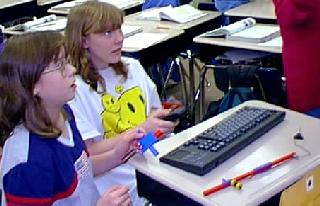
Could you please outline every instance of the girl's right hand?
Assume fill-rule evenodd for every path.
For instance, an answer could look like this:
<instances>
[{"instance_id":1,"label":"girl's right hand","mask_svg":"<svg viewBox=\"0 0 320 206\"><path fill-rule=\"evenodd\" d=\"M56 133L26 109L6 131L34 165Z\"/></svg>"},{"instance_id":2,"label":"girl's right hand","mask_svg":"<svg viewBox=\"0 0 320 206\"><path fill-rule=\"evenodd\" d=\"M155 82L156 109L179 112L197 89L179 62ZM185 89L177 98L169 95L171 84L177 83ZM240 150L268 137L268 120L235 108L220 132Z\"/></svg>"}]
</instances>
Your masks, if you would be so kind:
<instances>
[{"instance_id":1,"label":"girl's right hand","mask_svg":"<svg viewBox=\"0 0 320 206\"><path fill-rule=\"evenodd\" d=\"M101 196L96 205L97 206L131 206L132 204L129 193L129 189L126 186L116 185L114 186L113 186L109 189Z\"/></svg>"},{"instance_id":2,"label":"girl's right hand","mask_svg":"<svg viewBox=\"0 0 320 206\"><path fill-rule=\"evenodd\" d=\"M117 157L121 158L129 152L130 150L135 149L136 149L139 139L141 139L145 134L145 132L143 128L142 128L136 127L138 128L131 129L127 131L120 134L116 137L114 138L117 138L117 143L114 148L115 157Z\"/></svg>"},{"instance_id":3,"label":"girl's right hand","mask_svg":"<svg viewBox=\"0 0 320 206\"><path fill-rule=\"evenodd\" d=\"M165 134L170 133L173 131L178 122L174 122L168 121L163 120L163 118L169 115L171 111L170 109L155 109L155 110L151 112L151 113L148 117L145 122L140 125L143 128L148 132L154 132L157 130L159 130Z\"/></svg>"}]
</instances>

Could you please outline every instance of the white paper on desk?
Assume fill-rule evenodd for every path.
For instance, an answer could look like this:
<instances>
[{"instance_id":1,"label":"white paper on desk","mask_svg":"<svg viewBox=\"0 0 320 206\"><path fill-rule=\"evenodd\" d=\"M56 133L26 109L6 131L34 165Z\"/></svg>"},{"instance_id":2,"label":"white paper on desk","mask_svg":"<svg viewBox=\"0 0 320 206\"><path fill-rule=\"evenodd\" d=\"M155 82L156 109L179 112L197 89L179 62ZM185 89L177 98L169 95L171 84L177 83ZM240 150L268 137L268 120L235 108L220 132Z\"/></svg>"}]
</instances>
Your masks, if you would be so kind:
<instances>
[{"instance_id":1,"label":"white paper on desk","mask_svg":"<svg viewBox=\"0 0 320 206\"><path fill-rule=\"evenodd\" d=\"M161 20L160 16L160 12L163 11L165 11L173 7L170 6L172 5L165 7L153 8L143 11L138 15L137 19L144 20L148 20L159 21Z\"/></svg>"},{"instance_id":2,"label":"white paper on desk","mask_svg":"<svg viewBox=\"0 0 320 206\"><path fill-rule=\"evenodd\" d=\"M27 29L28 33L30 31L60 31L65 29L67 23L67 19L66 18L62 18L54 21L49 22L39 25L32 27L28 30Z\"/></svg>"},{"instance_id":3,"label":"white paper on desk","mask_svg":"<svg viewBox=\"0 0 320 206\"><path fill-rule=\"evenodd\" d=\"M205 16L207 14L196 8L195 8L189 4L185 4L183 5L178 7L174 7L168 10L164 11L160 11L160 18L163 19L173 21L179 23L184 23L203 17L201 16Z\"/></svg>"},{"instance_id":4,"label":"white paper on desk","mask_svg":"<svg viewBox=\"0 0 320 206\"><path fill-rule=\"evenodd\" d=\"M162 33L147 33L141 32L129 37L124 39L123 46L125 48L134 48L141 49L146 48L155 44L162 41L162 40L168 36L168 34Z\"/></svg>"},{"instance_id":5,"label":"white paper on desk","mask_svg":"<svg viewBox=\"0 0 320 206\"><path fill-rule=\"evenodd\" d=\"M113 5L120 9L123 9L128 8L133 5L135 5L141 2L142 4L142 1L140 0L100 0L100 1L108 3Z\"/></svg>"},{"instance_id":6,"label":"white paper on desk","mask_svg":"<svg viewBox=\"0 0 320 206\"><path fill-rule=\"evenodd\" d=\"M257 44L260 46L273 47L282 47L282 38L281 36L276 38L275 38L269 41Z\"/></svg>"},{"instance_id":7,"label":"white paper on desk","mask_svg":"<svg viewBox=\"0 0 320 206\"><path fill-rule=\"evenodd\" d=\"M207 15L207 13L201 11L195 8L188 4L187 4L177 7L173 7L170 5L166 7L155 8L151 9L141 12L139 16L138 15L138 19L145 20L167 20L179 23L185 23L202 17L203 16Z\"/></svg>"},{"instance_id":8,"label":"white paper on desk","mask_svg":"<svg viewBox=\"0 0 320 206\"><path fill-rule=\"evenodd\" d=\"M88 0L74 0L76 1L65 2L57 5L53 7L52 8L52 9L59 8L72 8Z\"/></svg>"},{"instance_id":9,"label":"white paper on desk","mask_svg":"<svg viewBox=\"0 0 320 206\"><path fill-rule=\"evenodd\" d=\"M258 43L266 42L280 36L280 30L279 26L275 25L260 24L259 26L258 24L249 28L236 33L226 37L226 39L230 40L239 41L249 42Z\"/></svg>"}]
</instances>

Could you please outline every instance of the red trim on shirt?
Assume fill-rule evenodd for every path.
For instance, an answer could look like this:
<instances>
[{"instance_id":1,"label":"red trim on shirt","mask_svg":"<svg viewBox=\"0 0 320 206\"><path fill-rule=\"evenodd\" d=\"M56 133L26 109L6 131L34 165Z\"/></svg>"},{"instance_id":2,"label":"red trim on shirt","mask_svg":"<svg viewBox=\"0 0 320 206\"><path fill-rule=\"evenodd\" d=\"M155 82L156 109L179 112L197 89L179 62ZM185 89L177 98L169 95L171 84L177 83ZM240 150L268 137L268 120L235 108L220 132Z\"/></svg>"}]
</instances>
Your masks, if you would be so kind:
<instances>
[{"instance_id":1,"label":"red trim on shirt","mask_svg":"<svg viewBox=\"0 0 320 206\"><path fill-rule=\"evenodd\" d=\"M85 151L87 155L87 157L90 157L90 154L88 150L87 151L87 147L86 146Z\"/></svg>"},{"instance_id":2,"label":"red trim on shirt","mask_svg":"<svg viewBox=\"0 0 320 206\"><path fill-rule=\"evenodd\" d=\"M66 192L57 193L54 197L50 198L37 198L21 197L13 195L6 193L5 194L8 206L16 206L31 205L44 206L51 205L57 200L65 198L71 196L75 190L78 184L77 172L76 174L75 172L75 176L72 183Z\"/></svg>"}]
</instances>

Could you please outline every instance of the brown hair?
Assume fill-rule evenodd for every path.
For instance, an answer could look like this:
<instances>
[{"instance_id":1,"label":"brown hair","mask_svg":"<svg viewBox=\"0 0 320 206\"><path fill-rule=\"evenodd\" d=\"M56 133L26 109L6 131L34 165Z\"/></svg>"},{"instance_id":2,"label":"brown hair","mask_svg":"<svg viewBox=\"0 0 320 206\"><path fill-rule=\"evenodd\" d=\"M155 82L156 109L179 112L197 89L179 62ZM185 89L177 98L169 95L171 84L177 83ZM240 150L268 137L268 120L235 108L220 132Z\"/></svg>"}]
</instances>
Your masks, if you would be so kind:
<instances>
[{"instance_id":1,"label":"brown hair","mask_svg":"<svg viewBox=\"0 0 320 206\"><path fill-rule=\"evenodd\" d=\"M105 93L105 81L94 67L89 57L85 48L83 48L83 37L84 37L91 33L100 33L114 30L120 28L123 22L123 11L112 5L107 3L96 1L88 1L72 9L69 14L67 24L65 31L66 45L66 49L70 56L70 62L77 68L79 73L85 82L89 84L91 88L98 92L97 90L98 82L102 87ZM123 62L119 62L111 65L117 74L123 75L127 79L127 69Z\"/></svg>"},{"instance_id":2,"label":"brown hair","mask_svg":"<svg viewBox=\"0 0 320 206\"><path fill-rule=\"evenodd\" d=\"M10 136L14 128L19 124L24 124L26 128L35 133L48 137L56 137L60 135L61 131L53 126L45 109L42 105L40 97L34 95L33 92L34 87L40 78L41 74L48 65L52 62L56 62L62 47L63 47L63 36L57 32L34 32L17 36L13 36L6 41L3 52L0 57L0 138L1 136L0 145L3 145L5 140Z\"/></svg>"}]
</instances>

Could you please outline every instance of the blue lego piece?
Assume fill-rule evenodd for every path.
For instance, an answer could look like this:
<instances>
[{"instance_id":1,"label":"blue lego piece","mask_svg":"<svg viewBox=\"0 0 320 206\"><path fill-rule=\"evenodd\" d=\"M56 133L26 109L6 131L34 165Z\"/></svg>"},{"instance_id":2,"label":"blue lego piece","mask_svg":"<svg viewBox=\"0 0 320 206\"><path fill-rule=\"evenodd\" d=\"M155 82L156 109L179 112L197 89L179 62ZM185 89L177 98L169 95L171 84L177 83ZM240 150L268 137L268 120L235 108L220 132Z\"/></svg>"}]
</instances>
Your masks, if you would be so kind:
<instances>
[{"instance_id":1,"label":"blue lego piece","mask_svg":"<svg viewBox=\"0 0 320 206\"><path fill-rule=\"evenodd\" d=\"M142 153L143 153L147 150L150 149L150 151L154 154L152 155L156 156L160 153L153 147L153 143L154 145L158 140L156 136L155 137L152 133L148 133L140 140L141 152Z\"/></svg>"}]
</instances>

